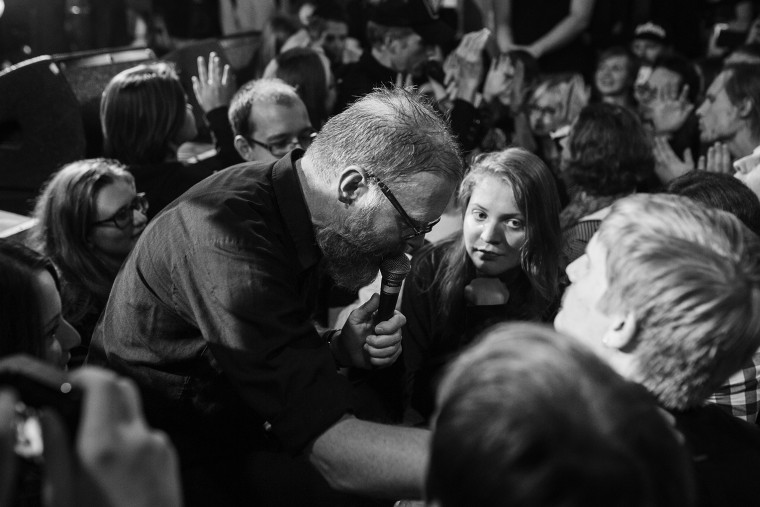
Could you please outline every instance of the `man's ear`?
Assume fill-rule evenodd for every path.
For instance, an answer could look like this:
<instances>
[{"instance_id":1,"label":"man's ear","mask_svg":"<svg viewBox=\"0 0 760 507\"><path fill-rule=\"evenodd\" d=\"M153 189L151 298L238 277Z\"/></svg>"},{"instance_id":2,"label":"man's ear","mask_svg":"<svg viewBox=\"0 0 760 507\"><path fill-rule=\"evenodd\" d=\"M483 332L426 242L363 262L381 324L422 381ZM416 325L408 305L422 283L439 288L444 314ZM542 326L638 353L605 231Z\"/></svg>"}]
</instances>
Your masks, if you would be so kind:
<instances>
[{"instance_id":1,"label":"man's ear","mask_svg":"<svg viewBox=\"0 0 760 507\"><path fill-rule=\"evenodd\" d=\"M619 350L623 350L627 347L633 344L637 331L637 320L633 312L615 315L610 326L605 333L602 341L605 346Z\"/></svg>"},{"instance_id":2,"label":"man's ear","mask_svg":"<svg viewBox=\"0 0 760 507\"><path fill-rule=\"evenodd\" d=\"M363 171L357 165L352 165L343 170L338 181L338 200L347 206L351 204L368 189L366 177Z\"/></svg>"},{"instance_id":3,"label":"man's ear","mask_svg":"<svg viewBox=\"0 0 760 507\"><path fill-rule=\"evenodd\" d=\"M234 144L235 148L239 154L244 160L249 161L253 161L254 159L251 146L248 142L244 137L240 135L236 135L234 139Z\"/></svg>"},{"instance_id":4,"label":"man's ear","mask_svg":"<svg viewBox=\"0 0 760 507\"><path fill-rule=\"evenodd\" d=\"M752 113L753 109L758 106L756 106L751 98L747 97L740 102L739 107L739 116L744 119L748 118Z\"/></svg>"}]
</instances>

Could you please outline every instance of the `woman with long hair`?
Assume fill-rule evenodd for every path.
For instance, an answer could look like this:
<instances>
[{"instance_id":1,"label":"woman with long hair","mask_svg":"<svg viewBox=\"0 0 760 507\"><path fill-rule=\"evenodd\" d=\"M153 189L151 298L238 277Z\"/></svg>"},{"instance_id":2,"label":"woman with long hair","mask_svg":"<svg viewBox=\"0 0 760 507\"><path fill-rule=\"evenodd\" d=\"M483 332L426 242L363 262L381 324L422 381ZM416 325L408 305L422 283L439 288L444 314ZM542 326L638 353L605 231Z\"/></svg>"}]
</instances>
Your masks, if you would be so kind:
<instances>
[{"instance_id":1,"label":"woman with long hair","mask_svg":"<svg viewBox=\"0 0 760 507\"><path fill-rule=\"evenodd\" d=\"M458 202L463 214L463 228L439 243L428 246L414 257L411 272L405 283L401 312L408 318L403 331L403 354L406 373L405 392L408 422L427 420L433 411L434 384L444 364L486 326L502 320L525 320L538 321L550 319L558 298L559 253L560 233L558 217L560 204L554 179L548 167L536 156L521 148L510 148L502 151L481 155L474 162L459 190Z\"/></svg>"},{"instance_id":2,"label":"woman with long hair","mask_svg":"<svg viewBox=\"0 0 760 507\"><path fill-rule=\"evenodd\" d=\"M70 357L69 351L80 343L79 335L62 315L59 291L59 281L55 268L49 259L19 243L8 240L0 240L0 357L20 353L24 353L47 361L64 369Z\"/></svg>"},{"instance_id":3,"label":"woman with long hair","mask_svg":"<svg viewBox=\"0 0 760 507\"><path fill-rule=\"evenodd\" d=\"M147 200L135 190L134 178L116 161L104 159L88 159L69 164L56 173L44 187L37 201L34 214L37 222L31 232L31 244L36 250L50 258L60 275L64 317L77 328L87 347L96 322L107 301L112 284L121 265L146 226Z\"/></svg>"}]
</instances>

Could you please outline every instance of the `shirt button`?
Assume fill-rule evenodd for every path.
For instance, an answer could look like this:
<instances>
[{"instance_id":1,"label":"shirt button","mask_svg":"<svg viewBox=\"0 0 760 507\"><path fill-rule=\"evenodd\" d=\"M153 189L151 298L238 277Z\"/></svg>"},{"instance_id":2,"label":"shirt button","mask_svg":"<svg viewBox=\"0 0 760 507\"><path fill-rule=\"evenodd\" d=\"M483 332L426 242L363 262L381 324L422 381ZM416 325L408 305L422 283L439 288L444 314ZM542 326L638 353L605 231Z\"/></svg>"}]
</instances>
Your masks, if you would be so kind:
<instances>
[{"instance_id":1,"label":"shirt button","mask_svg":"<svg viewBox=\"0 0 760 507\"><path fill-rule=\"evenodd\" d=\"M272 428L271 422L265 421L263 425L263 428L265 432L270 432Z\"/></svg>"}]
</instances>

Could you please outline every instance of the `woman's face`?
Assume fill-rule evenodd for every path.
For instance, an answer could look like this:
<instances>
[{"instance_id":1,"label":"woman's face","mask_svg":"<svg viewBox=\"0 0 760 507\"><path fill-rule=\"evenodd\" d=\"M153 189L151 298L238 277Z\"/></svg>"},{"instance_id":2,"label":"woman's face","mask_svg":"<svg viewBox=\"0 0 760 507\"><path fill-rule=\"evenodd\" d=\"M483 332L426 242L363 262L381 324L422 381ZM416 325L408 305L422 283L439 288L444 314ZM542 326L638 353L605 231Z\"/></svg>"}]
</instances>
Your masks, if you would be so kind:
<instances>
[{"instance_id":1,"label":"woman's face","mask_svg":"<svg viewBox=\"0 0 760 507\"><path fill-rule=\"evenodd\" d=\"M525 242L526 236L525 218L517 206L511 185L499 178L492 176L486 176L476 183L465 212L463 227L464 242L467 253L481 276L498 276L510 269L520 265L520 251Z\"/></svg>"},{"instance_id":2,"label":"woman's face","mask_svg":"<svg viewBox=\"0 0 760 507\"><path fill-rule=\"evenodd\" d=\"M95 222L107 221L92 227L89 237L89 241L96 253L100 254L120 264L132 249L147 223L147 216L136 208L137 196L133 185L126 181L116 181L103 187L96 196L96 215ZM132 221L121 229L113 218L117 218L124 215L131 216Z\"/></svg>"},{"instance_id":3,"label":"woman's face","mask_svg":"<svg viewBox=\"0 0 760 507\"><path fill-rule=\"evenodd\" d=\"M43 358L50 363L65 369L70 357L70 350L81 343L80 335L62 316L61 299L53 278L49 272L41 271L38 275L39 288L42 306L41 311L42 327L44 335Z\"/></svg>"},{"instance_id":4,"label":"woman's face","mask_svg":"<svg viewBox=\"0 0 760 507\"><path fill-rule=\"evenodd\" d=\"M595 75L595 85L602 96L619 95L625 93L632 82L633 76L629 75L628 57L621 55L617 56L611 56L601 61L598 66Z\"/></svg>"}]
</instances>

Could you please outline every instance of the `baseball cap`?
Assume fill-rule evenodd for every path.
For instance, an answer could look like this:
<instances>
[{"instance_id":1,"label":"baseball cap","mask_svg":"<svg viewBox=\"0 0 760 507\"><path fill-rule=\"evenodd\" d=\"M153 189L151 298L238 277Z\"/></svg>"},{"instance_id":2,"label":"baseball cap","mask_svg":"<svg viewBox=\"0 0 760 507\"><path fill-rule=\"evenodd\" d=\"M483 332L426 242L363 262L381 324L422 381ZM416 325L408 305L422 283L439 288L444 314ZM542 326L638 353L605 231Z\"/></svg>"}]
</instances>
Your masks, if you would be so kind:
<instances>
[{"instance_id":1,"label":"baseball cap","mask_svg":"<svg viewBox=\"0 0 760 507\"><path fill-rule=\"evenodd\" d=\"M663 27L650 21L651 22L644 23L637 26L634 31L634 39L645 39L650 40L664 44L667 42L667 32Z\"/></svg>"},{"instance_id":2,"label":"baseball cap","mask_svg":"<svg viewBox=\"0 0 760 507\"><path fill-rule=\"evenodd\" d=\"M446 51L453 49L456 44L456 37L455 30L439 18L438 14L432 4L432 0L384 0L372 7L369 13L369 20L381 25L393 27L407 27L419 34L426 43L440 46Z\"/></svg>"}]
</instances>

